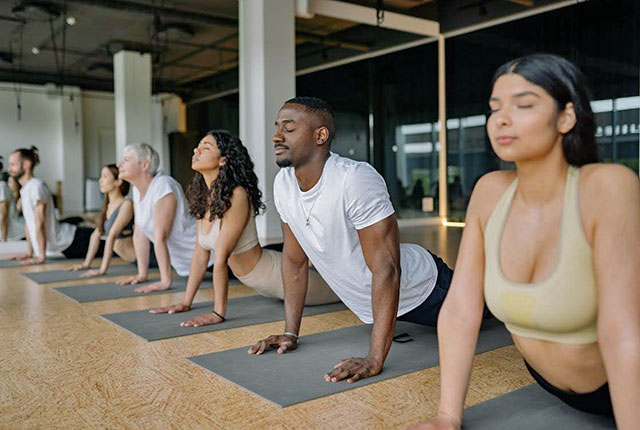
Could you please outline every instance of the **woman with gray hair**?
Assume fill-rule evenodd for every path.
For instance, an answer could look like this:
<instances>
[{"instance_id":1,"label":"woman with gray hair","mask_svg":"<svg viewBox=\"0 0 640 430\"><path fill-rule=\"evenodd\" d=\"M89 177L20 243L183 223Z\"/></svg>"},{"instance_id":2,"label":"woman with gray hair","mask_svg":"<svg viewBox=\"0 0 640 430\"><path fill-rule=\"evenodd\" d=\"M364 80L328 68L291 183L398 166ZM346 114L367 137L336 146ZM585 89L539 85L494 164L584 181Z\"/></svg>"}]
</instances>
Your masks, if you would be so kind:
<instances>
[{"instance_id":1,"label":"woman with gray hair","mask_svg":"<svg viewBox=\"0 0 640 430\"><path fill-rule=\"evenodd\" d=\"M158 171L159 159L158 153L147 143L133 143L126 146L121 160L117 164L121 178L133 185L133 193L135 229L133 239L138 268L138 274L119 282L120 285L137 284L147 280L149 265L158 267L160 271L160 280L156 282L137 288L135 292L147 292L165 290L171 288L171 266L181 277L189 274L191 256L195 248L195 220L190 214L182 187L174 178ZM212 265L212 257L207 265Z\"/></svg>"}]
</instances>

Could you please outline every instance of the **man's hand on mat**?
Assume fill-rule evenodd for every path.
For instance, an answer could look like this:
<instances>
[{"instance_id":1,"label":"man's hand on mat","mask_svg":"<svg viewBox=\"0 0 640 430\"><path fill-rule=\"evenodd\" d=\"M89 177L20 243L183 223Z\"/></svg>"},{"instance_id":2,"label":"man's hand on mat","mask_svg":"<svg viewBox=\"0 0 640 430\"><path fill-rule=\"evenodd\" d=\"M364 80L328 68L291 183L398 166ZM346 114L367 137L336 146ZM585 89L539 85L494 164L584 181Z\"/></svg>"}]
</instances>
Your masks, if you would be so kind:
<instances>
[{"instance_id":1,"label":"man's hand on mat","mask_svg":"<svg viewBox=\"0 0 640 430\"><path fill-rule=\"evenodd\" d=\"M26 254L22 254L14 256L8 259L9 261L22 260L28 259L32 257L32 254L24 253Z\"/></svg>"},{"instance_id":2,"label":"man's hand on mat","mask_svg":"<svg viewBox=\"0 0 640 430\"><path fill-rule=\"evenodd\" d=\"M75 264L68 269L68 271L76 271L85 270L89 268L89 265L84 263L81 263Z\"/></svg>"},{"instance_id":3,"label":"man's hand on mat","mask_svg":"<svg viewBox=\"0 0 640 430\"><path fill-rule=\"evenodd\" d=\"M380 373L383 367L382 363L378 363L369 357L362 358L354 357L344 359L334 366L333 370L325 375L325 381L330 382L336 382L348 378L346 382L351 383L364 378L374 376Z\"/></svg>"},{"instance_id":4,"label":"man's hand on mat","mask_svg":"<svg viewBox=\"0 0 640 430\"><path fill-rule=\"evenodd\" d=\"M136 275L116 282L117 285L133 285L144 282L147 280L147 276Z\"/></svg>"},{"instance_id":5,"label":"man's hand on mat","mask_svg":"<svg viewBox=\"0 0 640 430\"><path fill-rule=\"evenodd\" d=\"M149 313L154 314L166 313L171 314L189 311L191 306L183 303L174 304L169 306L163 307L158 308L150 310ZM181 323L182 327L185 323Z\"/></svg>"},{"instance_id":6,"label":"man's hand on mat","mask_svg":"<svg viewBox=\"0 0 640 430\"><path fill-rule=\"evenodd\" d=\"M91 269L93 270L88 270L88 271L80 275L79 274L79 278L86 278L104 275L107 272L102 272L101 270L97 269Z\"/></svg>"},{"instance_id":7,"label":"man's hand on mat","mask_svg":"<svg viewBox=\"0 0 640 430\"><path fill-rule=\"evenodd\" d=\"M151 292L156 291L161 291L169 289L171 286L170 280L168 283L163 283L163 281L157 281L148 285L142 286L135 289L134 292L143 293Z\"/></svg>"},{"instance_id":8,"label":"man's hand on mat","mask_svg":"<svg viewBox=\"0 0 640 430\"><path fill-rule=\"evenodd\" d=\"M249 349L247 353L259 355L263 354L267 348L277 348L277 354L283 354L289 351L294 351L297 347L297 340L295 337L287 335L272 335L265 339L258 342Z\"/></svg>"},{"instance_id":9,"label":"man's hand on mat","mask_svg":"<svg viewBox=\"0 0 640 430\"><path fill-rule=\"evenodd\" d=\"M412 426L408 426L406 430L460 430L461 426L461 421L450 416L446 414L440 413L437 416L429 420L418 423Z\"/></svg>"},{"instance_id":10,"label":"man's hand on mat","mask_svg":"<svg viewBox=\"0 0 640 430\"><path fill-rule=\"evenodd\" d=\"M206 314L200 315L190 320L181 323L180 326L185 327L198 327L208 325L217 324L225 321L218 316L212 313L208 313Z\"/></svg>"},{"instance_id":11,"label":"man's hand on mat","mask_svg":"<svg viewBox=\"0 0 640 430\"><path fill-rule=\"evenodd\" d=\"M28 259L23 260L18 264L22 265L26 265L41 264L45 262L45 257L43 256L39 256L41 257L26 258Z\"/></svg>"}]
</instances>

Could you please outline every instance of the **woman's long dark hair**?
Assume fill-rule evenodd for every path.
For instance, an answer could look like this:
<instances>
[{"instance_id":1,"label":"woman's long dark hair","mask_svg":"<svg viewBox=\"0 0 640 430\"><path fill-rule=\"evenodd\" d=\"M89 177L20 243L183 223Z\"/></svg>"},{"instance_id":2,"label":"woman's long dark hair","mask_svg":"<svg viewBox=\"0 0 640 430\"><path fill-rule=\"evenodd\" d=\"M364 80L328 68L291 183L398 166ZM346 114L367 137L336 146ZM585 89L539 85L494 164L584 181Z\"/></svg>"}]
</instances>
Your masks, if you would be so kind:
<instances>
[{"instance_id":1,"label":"woman's long dark hair","mask_svg":"<svg viewBox=\"0 0 640 430\"><path fill-rule=\"evenodd\" d=\"M493 76L492 87L499 77L508 74L518 74L528 81L544 89L554 100L558 110L563 110L568 102L573 103L576 117L576 124L570 131L563 136L562 144L565 157L570 165L579 166L599 161L598 148L595 138L596 122L590 103L590 94L587 88L585 76L573 63L557 55L545 54L534 54L516 59L506 63L499 67Z\"/></svg>"},{"instance_id":2,"label":"woman's long dark hair","mask_svg":"<svg viewBox=\"0 0 640 430\"><path fill-rule=\"evenodd\" d=\"M262 201L262 193L258 187L258 179L254 171L254 165L246 149L240 139L223 130L210 130L205 136L212 136L215 140L221 156L225 158L225 163L220 168L218 176L209 189L201 173L196 172L186 193L189 202L191 215L198 219L203 219L208 210L211 219L222 218L224 213L230 208L233 191L237 186L241 186L246 190L254 215L258 215L265 206Z\"/></svg>"},{"instance_id":3,"label":"woman's long dark hair","mask_svg":"<svg viewBox=\"0 0 640 430\"><path fill-rule=\"evenodd\" d=\"M104 223L106 219L106 215L109 202L109 195L105 193L104 201L96 221L96 225L99 231L102 233L104 232ZM119 179L119 170L116 164L109 164L104 167L108 168L113 175L115 179ZM125 196L128 194L130 186L129 182L123 180L119 188L122 195Z\"/></svg>"}]
</instances>

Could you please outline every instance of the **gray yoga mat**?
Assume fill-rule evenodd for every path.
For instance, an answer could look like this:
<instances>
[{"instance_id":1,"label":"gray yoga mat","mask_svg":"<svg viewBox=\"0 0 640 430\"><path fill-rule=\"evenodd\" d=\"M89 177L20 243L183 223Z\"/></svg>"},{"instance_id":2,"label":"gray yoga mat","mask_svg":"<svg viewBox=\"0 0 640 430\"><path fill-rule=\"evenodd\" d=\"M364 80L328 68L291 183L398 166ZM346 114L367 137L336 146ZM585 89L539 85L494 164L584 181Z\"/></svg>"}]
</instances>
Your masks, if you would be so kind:
<instances>
[{"instance_id":1,"label":"gray yoga mat","mask_svg":"<svg viewBox=\"0 0 640 430\"><path fill-rule=\"evenodd\" d=\"M463 428L471 430L549 430L555 429L570 430L602 430L615 429L615 421L611 418L582 412L568 406L552 395L548 393L537 384L533 384L528 386L479 404L465 410L463 417Z\"/></svg>"},{"instance_id":2,"label":"gray yoga mat","mask_svg":"<svg viewBox=\"0 0 640 430\"><path fill-rule=\"evenodd\" d=\"M412 341L401 343L393 342L382 373L350 384L345 381L333 383L324 381L323 376L342 359L350 357L365 357L369 348L371 325L364 325L352 327L301 337L298 343L298 350L281 355L272 350L266 352L261 356L247 354L249 346L187 358L192 362L261 397L282 407L288 406L370 384L438 365L439 361L436 333L435 329L406 322L398 321L396 325L396 334L408 333ZM512 340L504 326L496 320L486 322L481 332L476 352L481 353L511 344Z\"/></svg>"},{"instance_id":3,"label":"gray yoga mat","mask_svg":"<svg viewBox=\"0 0 640 430\"><path fill-rule=\"evenodd\" d=\"M53 257L46 257L45 263L37 265L45 265L49 263L72 262L79 262L82 260L76 259L67 259L63 256L57 256ZM0 268L26 267L30 267L35 265L26 265L20 266L20 261L12 260L0 260Z\"/></svg>"},{"instance_id":4,"label":"gray yoga mat","mask_svg":"<svg viewBox=\"0 0 640 430\"><path fill-rule=\"evenodd\" d=\"M190 311L173 314L150 314L149 309L102 315L102 316L128 331L150 341L247 326L282 320L284 320L284 306L282 301L258 295L232 299L228 300L227 320L223 323L197 327L181 327L180 323L211 311L213 307L213 302L195 303ZM303 315L308 316L338 311L347 309L343 303L335 303L326 305L308 306L304 308Z\"/></svg>"},{"instance_id":5,"label":"gray yoga mat","mask_svg":"<svg viewBox=\"0 0 640 430\"><path fill-rule=\"evenodd\" d=\"M72 281L86 279L78 277L87 271L84 270L80 271L54 270L48 270L50 271L32 272L24 272L21 274L31 280L41 284L65 281ZM110 266L106 275L97 276L96 278L109 276L132 275L137 274L137 266L133 264L116 264ZM153 271L149 273L157 273L157 270Z\"/></svg>"},{"instance_id":6,"label":"gray yoga mat","mask_svg":"<svg viewBox=\"0 0 640 430\"><path fill-rule=\"evenodd\" d=\"M118 285L114 282L110 282L93 284L87 284L53 288L58 292L80 303L85 302L107 300L132 297L172 293L185 291L187 282L187 277L173 277L171 288L167 290L144 293L135 292L134 290L139 287L158 280L159 278L150 279L148 282L135 285L126 285L122 286ZM208 282L200 286L200 290L210 288L212 283ZM204 280L211 280L210 275L209 278ZM228 283L232 285L233 280Z\"/></svg>"}]
</instances>

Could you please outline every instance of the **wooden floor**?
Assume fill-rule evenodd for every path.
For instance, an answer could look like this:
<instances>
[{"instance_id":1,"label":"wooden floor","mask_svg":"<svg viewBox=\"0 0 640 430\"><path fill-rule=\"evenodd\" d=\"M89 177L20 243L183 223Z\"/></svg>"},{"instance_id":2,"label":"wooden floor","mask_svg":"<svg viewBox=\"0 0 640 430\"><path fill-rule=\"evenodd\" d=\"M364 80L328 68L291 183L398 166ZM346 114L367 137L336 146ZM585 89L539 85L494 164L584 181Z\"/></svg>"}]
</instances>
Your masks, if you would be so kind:
<instances>
[{"instance_id":1,"label":"wooden floor","mask_svg":"<svg viewBox=\"0 0 640 430\"><path fill-rule=\"evenodd\" d=\"M432 368L285 408L280 408L188 362L185 357L244 346L268 335L283 331L283 322L277 322L152 342L147 342L100 318L100 314L140 309L170 304L182 298L179 293L79 304L51 290L60 284L39 285L21 276L19 271L40 271L41 267L0 269L0 428L120 428L153 429L173 428L244 429L375 429L400 428L429 416L436 411L439 391L439 368ZM531 383L519 353L511 346L478 355L475 360L467 404L471 405L503 394ZM461 232L460 228L422 227L401 230L401 241L419 243L441 256L453 267ZM350 310L303 318L301 335L331 330L361 324ZM232 287L231 297L255 294L248 287ZM196 301L211 300L212 292L197 293ZM69 263L46 265L47 270L66 267ZM284 374L282 384L288 384ZM335 363L327 363L327 369ZM101 281L78 281L84 283Z\"/></svg>"}]
</instances>

